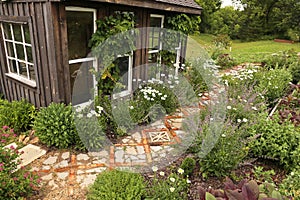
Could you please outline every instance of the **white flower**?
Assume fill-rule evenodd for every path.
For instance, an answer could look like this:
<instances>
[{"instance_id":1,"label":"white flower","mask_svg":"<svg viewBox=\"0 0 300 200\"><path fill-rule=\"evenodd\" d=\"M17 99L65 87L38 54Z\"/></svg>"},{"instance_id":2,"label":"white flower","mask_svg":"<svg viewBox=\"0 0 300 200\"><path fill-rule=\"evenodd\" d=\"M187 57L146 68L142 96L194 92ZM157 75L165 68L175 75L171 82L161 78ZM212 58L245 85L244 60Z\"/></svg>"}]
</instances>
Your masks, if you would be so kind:
<instances>
[{"instance_id":1,"label":"white flower","mask_svg":"<svg viewBox=\"0 0 300 200\"><path fill-rule=\"evenodd\" d=\"M157 172L158 171L158 167L157 166L153 166L152 169L153 172Z\"/></svg>"},{"instance_id":2,"label":"white flower","mask_svg":"<svg viewBox=\"0 0 300 200\"><path fill-rule=\"evenodd\" d=\"M226 135L224 134L220 135L223 137L226 137Z\"/></svg>"},{"instance_id":3,"label":"white flower","mask_svg":"<svg viewBox=\"0 0 300 200\"><path fill-rule=\"evenodd\" d=\"M237 122L240 123L241 121L241 119L237 119Z\"/></svg>"},{"instance_id":4,"label":"white flower","mask_svg":"<svg viewBox=\"0 0 300 200\"><path fill-rule=\"evenodd\" d=\"M247 103L247 100L246 99L242 100L246 103Z\"/></svg>"},{"instance_id":5,"label":"white flower","mask_svg":"<svg viewBox=\"0 0 300 200\"><path fill-rule=\"evenodd\" d=\"M175 178L171 177L170 180L171 182L175 182Z\"/></svg>"},{"instance_id":6,"label":"white flower","mask_svg":"<svg viewBox=\"0 0 300 200\"><path fill-rule=\"evenodd\" d=\"M178 171L179 174L183 174L184 172L185 171L181 168L179 168Z\"/></svg>"},{"instance_id":7,"label":"white flower","mask_svg":"<svg viewBox=\"0 0 300 200\"><path fill-rule=\"evenodd\" d=\"M103 107L99 106L95 107L98 109L98 113L100 113L105 109Z\"/></svg>"},{"instance_id":8,"label":"white flower","mask_svg":"<svg viewBox=\"0 0 300 200\"><path fill-rule=\"evenodd\" d=\"M162 170L159 174L160 176L164 176L165 174Z\"/></svg>"},{"instance_id":9,"label":"white flower","mask_svg":"<svg viewBox=\"0 0 300 200\"><path fill-rule=\"evenodd\" d=\"M88 113L87 116L89 118L91 118L93 115L90 113Z\"/></svg>"},{"instance_id":10,"label":"white flower","mask_svg":"<svg viewBox=\"0 0 300 200\"><path fill-rule=\"evenodd\" d=\"M165 74L161 74L161 77L165 77Z\"/></svg>"},{"instance_id":11,"label":"white flower","mask_svg":"<svg viewBox=\"0 0 300 200\"><path fill-rule=\"evenodd\" d=\"M161 97L161 100L166 100L166 98L165 97Z\"/></svg>"},{"instance_id":12,"label":"white flower","mask_svg":"<svg viewBox=\"0 0 300 200\"><path fill-rule=\"evenodd\" d=\"M252 107L253 110L257 111L258 109L256 107Z\"/></svg>"},{"instance_id":13,"label":"white flower","mask_svg":"<svg viewBox=\"0 0 300 200\"><path fill-rule=\"evenodd\" d=\"M294 176L294 172L290 172L292 173L289 175Z\"/></svg>"},{"instance_id":14,"label":"white flower","mask_svg":"<svg viewBox=\"0 0 300 200\"><path fill-rule=\"evenodd\" d=\"M188 184L192 183L190 182L192 181L188 179L186 180Z\"/></svg>"},{"instance_id":15,"label":"white flower","mask_svg":"<svg viewBox=\"0 0 300 200\"><path fill-rule=\"evenodd\" d=\"M151 94L153 95L151 96L156 97L156 94L154 93Z\"/></svg>"},{"instance_id":16,"label":"white flower","mask_svg":"<svg viewBox=\"0 0 300 200\"><path fill-rule=\"evenodd\" d=\"M167 95L162 96L166 98L167 98Z\"/></svg>"},{"instance_id":17,"label":"white flower","mask_svg":"<svg viewBox=\"0 0 300 200\"><path fill-rule=\"evenodd\" d=\"M174 192L175 190L174 186L173 188L172 186L170 189L171 192Z\"/></svg>"},{"instance_id":18,"label":"white flower","mask_svg":"<svg viewBox=\"0 0 300 200\"><path fill-rule=\"evenodd\" d=\"M81 118L83 117L83 114L78 114L78 117Z\"/></svg>"},{"instance_id":19,"label":"white flower","mask_svg":"<svg viewBox=\"0 0 300 200\"><path fill-rule=\"evenodd\" d=\"M159 96L163 95L161 94L163 93L158 93Z\"/></svg>"},{"instance_id":20,"label":"white flower","mask_svg":"<svg viewBox=\"0 0 300 200\"><path fill-rule=\"evenodd\" d=\"M134 106L133 106L128 107L132 110L133 108L134 110Z\"/></svg>"},{"instance_id":21,"label":"white flower","mask_svg":"<svg viewBox=\"0 0 300 200\"><path fill-rule=\"evenodd\" d=\"M236 111L238 109L235 108L231 108Z\"/></svg>"},{"instance_id":22,"label":"white flower","mask_svg":"<svg viewBox=\"0 0 300 200\"><path fill-rule=\"evenodd\" d=\"M170 85L171 90L173 88L175 87L172 85Z\"/></svg>"},{"instance_id":23,"label":"white flower","mask_svg":"<svg viewBox=\"0 0 300 200\"><path fill-rule=\"evenodd\" d=\"M214 119L215 118L210 118L210 121L213 121Z\"/></svg>"},{"instance_id":24,"label":"white flower","mask_svg":"<svg viewBox=\"0 0 300 200\"><path fill-rule=\"evenodd\" d=\"M163 81L160 81L157 83L162 84L163 84Z\"/></svg>"},{"instance_id":25,"label":"white flower","mask_svg":"<svg viewBox=\"0 0 300 200\"><path fill-rule=\"evenodd\" d=\"M243 122L247 122L248 120L249 119L243 118Z\"/></svg>"},{"instance_id":26,"label":"white flower","mask_svg":"<svg viewBox=\"0 0 300 200\"><path fill-rule=\"evenodd\" d=\"M136 82L136 79L132 79L133 82Z\"/></svg>"},{"instance_id":27,"label":"white flower","mask_svg":"<svg viewBox=\"0 0 300 200\"><path fill-rule=\"evenodd\" d=\"M177 80L174 82L177 84L179 84L179 81Z\"/></svg>"},{"instance_id":28,"label":"white flower","mask_svg":"<svg viewBox=\"0 0 300 200\"><path fill-rule=\"evenodd\" d=\"M202 93L200 93L197 95L201 97L202 95Z\"/></svg>"},{"instance_id":29,"label":"white flower","mask_svg":"<svg viewBox=\"0 0 300 200\"><path fill-rule=\"evenodd\" d=\"M173 76L175 77L173 78L177 80L179 78L177 76Z\"/></svg>"},{"instance_id":30,"label":"white flower","mask_svg":"<svg viewBox=\"0 0 300 200\"><path fill-rule=\"evenodd\" d=\"M172 84L172 80L171 82L169 79L168 84Z\"/></svg>"},{"instance_id":31,"label":"white flower","mask_svg":"<svg viewBox=\"0 0 300 200\"><path fill-rule=\"evenodd\" d=\"M231 106L227 106L227 109L230 110L233 108Z\"/></svg>"},{"instance_id":32,"label":"white flower","mask_svg":"<svg viewBox=\"0 0 300 200\"><path fill-rule=\"evenodd\" d=\"M149 99L152 101L154 101L154 98Z\"/></svg>"}]
</instances>

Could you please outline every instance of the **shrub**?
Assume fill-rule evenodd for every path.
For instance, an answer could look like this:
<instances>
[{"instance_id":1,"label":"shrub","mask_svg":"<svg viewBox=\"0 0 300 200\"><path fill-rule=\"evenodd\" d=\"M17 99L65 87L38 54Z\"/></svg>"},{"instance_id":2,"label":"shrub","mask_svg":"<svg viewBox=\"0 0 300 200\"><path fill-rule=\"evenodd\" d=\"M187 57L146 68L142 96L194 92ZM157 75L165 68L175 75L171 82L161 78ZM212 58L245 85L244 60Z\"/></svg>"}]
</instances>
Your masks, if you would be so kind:
<instances>
[{"instance_id":1,"label":"shrub","mask_svg":"<svg viewBox=\"0 0 300 200\"><path fill-rule=\"evenodd\" d=\"M295 85L296 84L300 83L300 61L295 62L291 63L288 67L288 69L292 75L293 77L292 81Z\"/></svg>"},{"instance_id":2,"label":"shrub","mask_svg":"<svg viewBox=\"0 0 300 200\"><path fill-rule=\"evenodd\" d=\"M130 110L130 114L134 122L139 123L147 123L156 118L157 115L161 114L161 108L168 114L175 112L179 104L175 95L172 90L168 87L162 84L153 84L149 84L144 86L135 92L133 99L129 105L133 107Z\"/></svg>"},{"instance_id":3,"label":"shrub","mask_svg":"<svg viewBox=\"0 0 300 200\"><path fill-rule=\"evenodd\" d=\"M233 57L229 54L222 54L218 56L216 60L216 65L222 66L220 67L223 69L225 69L233 67L236 64Z\"/></svg>"},{"instance_id":4,"label":"shrub","mask_svg":"<svg viewBox=\"0 0 300 200\"><path fill-rule=\"evenodd\" d=\"M197 154L199 157L200 171L202 172L202 176L205 178L212 175L220 177L221 176L226 176L228 172L236 167L244 158L248 154L248 149L245 144L242 133L243 133L243 130L228 124L226 126L222 127L215 125L210 125L206 124L201 126L201 129L196 139L200 143L196 144L198 148L192 147L196 150L198 150Z\"/></svg>"},{"instance_id":5,"label":"shrub","mask_svg":"<svg viewBox=\"0 0 300 200\"><path fill-rule=\"evenodd\" d=\"M140 174L133 173L122 171L113 170L111 171L105 171L98 175L93 185L89 189L87 197L88 200L110 200L114 199L119 200L139 200L144 198L146 193L145 190L145 184L143 178Z\"/></svg>"},{"instance_id":6,"label":"shrub","mask_svg":"<svg viewBox=\"0 0 300 200\"><path fill-rule=\"evenodd\" d=\"M256 80L258 80L258 83L255 89L258 93L263 93L269 106L273 106L278 99L284 96L285 93L287 88L288 88L289 84L292 79L292 74L291 76L290 72L285 69L276 69L272 70L272 69L268 71L260 71L256 76Z\"/></svg>"},{"instance_id":7,"label":"shrub","mask_svg":"<svg viewBox=\"0 0 300 200\"><path fill-rule=\"evenodd\" d=\"M260 114L258 117L260 120L255 124L249 127L249 132L253 139L252 140L249 145L252 155L258 157L265 157L271 159L276 160L287 169L290 170L294 168L300 162L300 158L299 154L300 150L299 143L300 145L300 133L299 128L295 127L290 121L286 121L282 123L279 118L278 113L275 113L272 118L272 120L267 118L267 114Z\"/></svg>"},{"instance_id":8,"label":"shrub","mask_svg":"<svg viewBox=\"0 0 300 200\"><path fill-rule=\"evenodd\" d=\"M75 144L76 144L75 148L82 150L97 151L102 148L106 140L105 133L98 120L97 117L101 116L103 107L102 109L101 107L96 108L97 112L96 112L94 106L93 108L93 104L89 104L91 105L86 105L85 107L81 106L82 107L75 107L74 112L75 115L74 120L76 126L76 130L77 132L75 138Z\"/></svg>"},{"instance_id":9,"label":"shrub","mask_svg":"<svg viewBox=\"0 0 300 200\"><path fill-rule=\"evenodd\" d=\"M266 56L262 62L264 64L270 69L279 68L286 68L293 63L298 61L297 54L295 51L291 50L287 51L284 51L273 54Z\"/></svg>"},{"instance_id":10,"label":"shrub","mask_svg":"<svg viewBox=\"0 0 300 200\"><path fill-rule=\"evenodd\" d=\"M60 148L66 148L75 143L78 138L74 121L74 118L71 105L66 106L61 103L52 103L47 107L41 108L36 117L33 128L36 132L34 133L39 137L40 141L48 146L52 146Z\"/></svg>"},{"instance_id":11,"label":"shrub","mask_svg":"<svg viewBox=\"0 0 300 200\"><path fill-rule=\"evenodd\" d=\"M35 107L24 99L20 101L15 101L9 102L6 100L0 100L0 126L8 126L14 129L16 133L24 132L30 129L32 125L35 115Z\"/></svg>"},{"instance_id":12,"label":"shrub","mask_svg":"<svg viewBox=\"0 0 300 200\"><path fill-rule=\"evenodd\" d=\"M0 139L1 137L0 146L0 195L1 199L10 200L19 199L24 198L30 195L38 184L39 180L37 175L35 175L27 169L23 168L17 170L17 165L19 164L20 160L19 161L20 152L12 146L9 148L4 148L5 145L12 140L16 140L13 130L7 127L3 127L0 131Z\"/></svg>"}]
</instances>

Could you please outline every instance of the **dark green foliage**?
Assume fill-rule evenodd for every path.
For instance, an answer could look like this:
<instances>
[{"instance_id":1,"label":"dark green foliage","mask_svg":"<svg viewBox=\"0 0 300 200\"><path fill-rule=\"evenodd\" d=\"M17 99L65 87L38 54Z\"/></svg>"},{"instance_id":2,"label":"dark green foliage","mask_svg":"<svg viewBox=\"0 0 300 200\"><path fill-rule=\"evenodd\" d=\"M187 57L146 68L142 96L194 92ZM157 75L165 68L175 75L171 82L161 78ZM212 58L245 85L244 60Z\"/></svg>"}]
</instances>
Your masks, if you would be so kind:
<instances>
[{"instance_id":1,"label":"dark green foliage","mask_svg":"<svg viewBox=\"0 0 300 200\"><path fill-rule=\"evenodd\" d=\"M279 188L281 193L286 195L287 196L291 197L295 200L300 200L300 166L297 166L291 173L287 175L287 176L282 182Z\"/></svg>"},{"instance_id":2,"label":"dark green foliage","mask_svg":"<svg viewBox=\"0 0 300 200\"><path fill-rule=\"evenodd\" d=\"M249 132L253 138L249 145L251 154L256 157L264 157L275 160L279 160L279 164L283 165L286 169L291 170L300 163L299 153L300 151L300 133L299 128L295 127L290 121L286 121L282 123L277 113L271 118L273 119L269 119L266 114L262 114L258 116L260 120L250 128Z\"/></svg>"},{"instance_id":3,"label":"dark green foliage","mask_svg":"<svg viewBox=\"0 0 300 200\"><path fill-rule=\"evenodd\" d=\"M8 126L12 128L13 128L16 133L24 132L31 129L32 124L35 116L36 111L34 106L23 99L23 100L19 101L15 101L9 102L6 100L0 100L0 126Z\"/></svg>"},{"instance_id":4,"label":"dark green foliage","mask_svg":"<svg viewBox=\"0 0 300 200\"><path fill-rule=\"evenodd\" d=\"M140 174L127 172L123 171L111 170L113 171L105 171L98 175L93 185L89 189L87 197L88 200L139 200L144 199L146 193L145 190L145 184L143 178Z\"/></svg>"},{"instance_id":5,"label":"dark green foliage","mask_svg":"<svg viewBox=\"0 0 300 200\"><path fill-rule=\"evenodd\" d=\"M184 170L184 174L187 175L191 175L196 166L196 160L194 158L188 157L184 159L181 164L180 167L181 168Z\"/></svg>"},{"instance_id":6,"label":"dark green foliage","mask_svg":"<svg viewBox=\"0 0 300 200\"><path fill-rule=\"evenodd\" d=\"M192 34L199 31L199 27L201 20L202 19L198 16L189 16L185 14L179 14L177 15L176 15L168 17L167 18L165 26L167 28L169 28L176 31L179 31L187 35L190 34Z\"/></svg>"},{"instance_id":7,"label":"dark green foliage","mask_svg":"<svg viewBox=\"0 0 300 200\"><path fill-rule=\"evenodd\" d=\"M41 108L37 115L34 125L33 129L34 129L37 136L39 137L40 141L48 146L54 146L60 148L66 148L76 143L76 140L78 137L75 126L73 113L71 105L67 106L61 103L52 103L47 107Z\"/></svg>"}]
</instances>

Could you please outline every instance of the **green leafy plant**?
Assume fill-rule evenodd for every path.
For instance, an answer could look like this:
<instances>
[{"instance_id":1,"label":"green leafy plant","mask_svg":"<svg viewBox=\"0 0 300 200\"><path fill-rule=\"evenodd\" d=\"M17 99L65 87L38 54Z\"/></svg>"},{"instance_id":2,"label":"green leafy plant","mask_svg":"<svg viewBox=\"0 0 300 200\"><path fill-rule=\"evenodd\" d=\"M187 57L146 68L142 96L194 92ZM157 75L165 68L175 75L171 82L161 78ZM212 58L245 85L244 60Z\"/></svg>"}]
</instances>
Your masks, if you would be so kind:
<instances>
[{"instance_id":1,"label":"green leafy plant","mask_svg":"<svg viewBox=\"0 0 300 200\"><path fill-rule=\"evenodd\" d=\"M184 170L180 168L175 172L173 172L169 175L167 177L163 171L157 173L157 169L154 165L152 168L154 172L154 177L150 187L149 187L148 191L147 200L166 199L183 199L181 200L187 199L188 187L190 181L184 174Z\"/></svg>"},{"instance_id":2,"label":"green leafy plant","mask_svg":"<svg viewBox=\"0 0 300 200\"><path fill-rule=\"evenodd\" d=\"M257 121L257 123L249 127L249 133L252 138L251 142L249 144L250 152L252 156L261 157L276 160L287 169L292 170L300 162L298 153L299 153L300 134L299 128L295 127L290 121L286 121L282 123L277 113L274 114L270 120L267 115L263 113L257 116L260 120Z\"/></svg>"},{"instance_id":3,"label":"green leafy plant","mask_svg":"<svg viewBox=\"0 0 300 200\"><path fill-rule=\"evenodd\" d=\"M184 170L184 174L187 175L191 175L196 166L196 160L194 158L190 157L186 157L182 162L180 166L180 168Z\"/></svg>"},{"instance_id":4,"label":"green leafy plant","mask_svg":"<svg viewBox=\"0 0 300 200\"><path fill-rule=\"evenodd\" d=\"M17 170L17 167L20 162L19 156L20 156L22 152L20 152L12 146L5 148L3 147L9 142L13 140L17 140L13 130L6 126L0 129L0 139L1 137L0 146L0 195L2 199L10 200L21 199L30 196L37 187L39 182L38 176L29 171L29 169L25 168L21 168Z\"/></svg>"},{"instance_id":5,"label":"green leafy plant","mask_svg":"<svg viewBox=\"0 0 300 200\"><path fill-rule=\"evenodd\" d=\"M167 86L163 84L155 83L151 84L145 85L135 92L132 100L130 103L131 108L130 110L130 114L135 123L147 123L151 121L151 117L154 121L160 113L162 108L166 114L170 114L174 112L178 108L179 104L175 95L171 89Z\"/></svg>"},{"instance_id":6,"label":"green leafy plant","mask_svg":"<svg viewBox=\"0 0 300 200\"><path fill-rule=\"evenodd\" d=\"M98 175L93 185L89 189L87 197L88 200L110 200L114 199L119 200L139 200L144 199L146 192L145 188L146 188L143 177L140 174L123 171L111 170L113 171L105 171Z\"/></svg>"},{"instance_id":7,"label":"green leafy plant","mask_svg":"<svg viewBox=\"0 0 300 200\"><path fill-rule=\"evenodd\" d=\"M20 101L15 101L9 102L6 100L0 100L0 126L4 126L5 125L10 127L14 129L16 133L20 133L29 130L32 126L36 112L35 107L24 99Z\"/></svg>"},{"instance_id":8,"label":"green leafy plant","mask_svg":"<svg viewBox=\"0 0 300 200\"><path fill-rule=\"evenodd\" d=\"M294 200L299 200L300 198L300 167L298 166L289 174L288 174L286 178L281 183L279 188L281 193L287 196L294 198Z\"/></svg>"},{"instance_id":9,"label":"green leafy plant","mask_svg":"<svg viewBox=\"0 0 300 200\"><path fill-rule=\"evenodd\" d=\"M52 103L47 107L41 108L36 117L33 128L35 131L35 133L39 138L41 142L49 146L54 146L60 148L66 148L76 143L76 139L78 138L74 121L74 116L71 105L67 106L61 103Z\"/></svg>"},{"instance_id":10,"label":"green leafy plant","mask_svg":"<svg viewBox=\"0 0 300 200\"><path fill-rule=\"evenodd\" d=\"M272 175L275 175L275 171L273 169L271 170L263 170L263 167L259 166L258 167L254 167L253 172L255 179L260 181L263 182L267 182L271 183L273 182Z\"/></svg>"},{"instance_id":11,"label":"green leafy plant","mask_svg":"<svg viewBox=\"0 0 300 200\"><path fill-rule=\"evenodd\" d=\"M201 139L196 139L199 141L198 148L192 147L201 151L197 153L200 159L199 163L201 172L203 177L206 178L213 175L218 177L225 176L233 169L244 159L248 152L248 148L246 147L245 142L243 136L243 130L237 128L230 125L222 128L221 132L217 133L213 125L208 126L208 124L202 125L198 135ZM206 145L214 145L211 149L206 155L202 155L203 151L202 149L206 150L202 142L205 137L205 141L211 141ZM220 134L219 138L216 138L216 134ZM217 139L215 143L213 142ZM220 127L217 128L220 129Z\"/></svg>"},{"instance_id":12,"label":"green leafy plant","mask_svg":"<svg viewBox=\"0 0 300 200\"><path fill-rule=\"evenodd\" d=\"M256 78L258 81L257 86L255 86L255 90L260 93L263 93L269 106L271 106L275 105L276 101L280 98L284 96L287 88L288 88L289 84L292 79L292 76L288 70L284 69L272 69L268 71L260 71L257 75L256 73Z\"/></svg>"}]
</instances>

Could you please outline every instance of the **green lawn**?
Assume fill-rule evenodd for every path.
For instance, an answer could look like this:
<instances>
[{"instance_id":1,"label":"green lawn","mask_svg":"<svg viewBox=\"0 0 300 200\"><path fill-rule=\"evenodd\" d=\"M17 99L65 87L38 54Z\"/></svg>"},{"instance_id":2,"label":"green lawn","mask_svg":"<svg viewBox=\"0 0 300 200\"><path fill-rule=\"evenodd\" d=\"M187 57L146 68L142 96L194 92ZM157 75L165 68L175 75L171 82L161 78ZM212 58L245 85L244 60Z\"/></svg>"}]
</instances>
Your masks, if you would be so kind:
<instances>
[{"instance_id":1,"label":"green lawn","mask_svg":"<svg viewBox=\"0 0 300 200\"><path fill-rule=\"evenodd\" d=\"M281 51L293 50L297 52L300 52L300 43L289 44L285 43L280 43L269 40L265 41L246 42L242 42L237 40L233 40L235 41L232 41L232 49L231 53L228 49L223 52L228 53L230 53L233 57L238 63L249 62L260 62L266 55L274 53ZM194 35L190 37L195 41L198 42L199 46L203 47L204 49L210 53L211 53L214 47L213 42L212 44L213 39L212 35L205 34L202 34L198 35ZM197 45L193 44L189 42L190 48L195 50L195 49ZM192 50L188 49L188 53Z\"/></svg>"}]
</instances>

